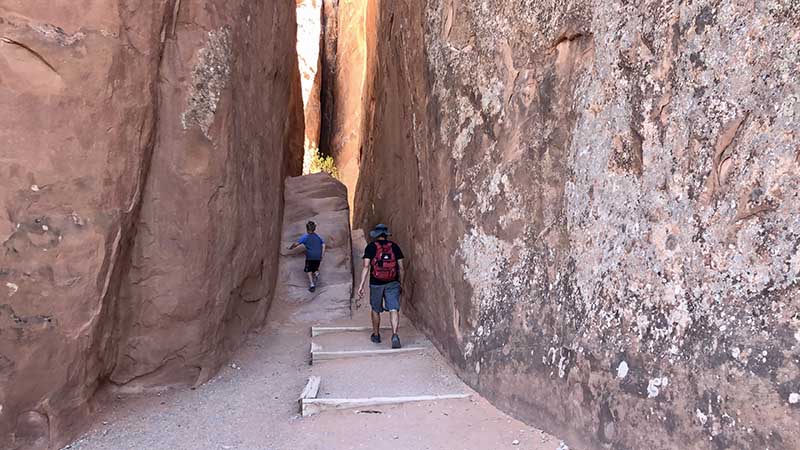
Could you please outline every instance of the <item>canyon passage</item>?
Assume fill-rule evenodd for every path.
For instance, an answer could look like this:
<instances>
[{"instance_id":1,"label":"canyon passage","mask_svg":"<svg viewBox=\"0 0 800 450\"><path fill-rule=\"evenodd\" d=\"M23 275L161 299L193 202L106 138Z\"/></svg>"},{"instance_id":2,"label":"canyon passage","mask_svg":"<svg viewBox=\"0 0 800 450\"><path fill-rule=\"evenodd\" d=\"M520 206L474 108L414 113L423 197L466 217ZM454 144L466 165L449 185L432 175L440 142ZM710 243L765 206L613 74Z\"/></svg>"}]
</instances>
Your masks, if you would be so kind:
<instances>
[{"instance_id":1,"label":"canyon passage","mask_svg":"<svg viewBox=\"0 0 800 450\"><path fill-rule=\"evenodd\" d=\"M375 448L800 449L800 48L800 9L795 1L277 0L43 1L0 1L0 449L120 448ZM368 342L368 308L353 295L367 230L385 222L407 258L401 320L402 354ZM303 286L302 255L284 251L312 219L331 246L316 293Z\"/></svg>"}]
</instances>

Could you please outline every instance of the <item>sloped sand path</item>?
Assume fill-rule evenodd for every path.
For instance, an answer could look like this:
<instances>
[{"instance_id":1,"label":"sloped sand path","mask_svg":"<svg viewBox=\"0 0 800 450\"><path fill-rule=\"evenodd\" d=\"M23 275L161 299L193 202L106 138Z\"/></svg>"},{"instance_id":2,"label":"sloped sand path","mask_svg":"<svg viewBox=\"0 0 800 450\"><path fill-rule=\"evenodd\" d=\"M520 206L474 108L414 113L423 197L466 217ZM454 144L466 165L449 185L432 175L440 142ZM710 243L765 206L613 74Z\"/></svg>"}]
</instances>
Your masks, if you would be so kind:
<instances>
[{"instance_id":1,"label":"sloped sand path","mask_svg":"<svg viewBox=\"0 0 800 450\"><path fill-rule=\"evenodd\" d=\"M428 340L403 319L401 326L405 344L427 347L419 353L329 361L308 365L311 340L327 350L390 348L386 342L378 347L369 341L367 332L347 332L311 337L310 327L321 325L367 325L369 320L367 307L354 310L351 318L352 252L344 190L338 182L321 174L287 180L287 191L284 235L285 247L302 232L306 220L315 220L329 245L319 289L313 294L307 291L302 272L303 255L283 255L281 259L281 283L266 326L252 335L233 361L211 381L194 389L182 388L151 395L116 400L100 413L93 431L69 447L84 450L166 450L229 449L254 450L334 450L364 449L379 450L489 450L502 449L555 450L561 442L505 415L468 389L455 375ZM320 398L391 396L463 392L472 394L471 398L327 412L312 417L300 418L297 399L310 375L321 376ZM362 236L354 246L364 245Z\"/></svg>"}]
</instances>

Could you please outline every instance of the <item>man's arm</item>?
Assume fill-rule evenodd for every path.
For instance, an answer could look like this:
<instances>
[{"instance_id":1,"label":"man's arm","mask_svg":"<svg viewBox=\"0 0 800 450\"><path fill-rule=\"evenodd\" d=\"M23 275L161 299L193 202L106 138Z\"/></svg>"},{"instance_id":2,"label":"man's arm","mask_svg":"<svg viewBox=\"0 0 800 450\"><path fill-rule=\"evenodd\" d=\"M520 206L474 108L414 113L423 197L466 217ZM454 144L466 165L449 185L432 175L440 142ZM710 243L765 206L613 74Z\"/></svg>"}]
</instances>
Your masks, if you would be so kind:
<instances>
[{"instance_id":1,"label":"man's arm","mask_svg":"<svg viewBox=\"0 0 800 450\"><path fill-rule=\"evenodd\" d=\"M361 299L364 295L365 282L369 274L370 263L370 259L364 258L363 261L363 265L362 269L360 285L359 284L358 295Z\"/></svg>"},{"instance_id":2,"label":"man's arm","mask_svg":"<svg viewBox=\"0 0 800 450\"><path fill-rule=\"evenodd\" d=\"M320 258L324 257L324 256L326 249L326 245L323 241L321 249L321 253Z\"/></svg>"},{"instance_id":3,"label":"man's arm","mask_svg":"<svg viewBox=\"0 0 800 450\"><path fill-rule=\"evenodd\" d=\"M402 294L402 285L404 278L405 280L404 273L404 259L399 259L398 262L399 269L398 276L398 280L401 284L401 291L400 291Z\"/></svg>"},{"instance_id":4,"label":"man's arm","mask_svg":"<svg viewBox=\"0 0 800 450\"><path fill-rule=\"evenodd\" d=\"M404 259L399 259L398 262L399 268L398 277L398 281L402 283L404 279Z\"/></svg>"}]
</instances>

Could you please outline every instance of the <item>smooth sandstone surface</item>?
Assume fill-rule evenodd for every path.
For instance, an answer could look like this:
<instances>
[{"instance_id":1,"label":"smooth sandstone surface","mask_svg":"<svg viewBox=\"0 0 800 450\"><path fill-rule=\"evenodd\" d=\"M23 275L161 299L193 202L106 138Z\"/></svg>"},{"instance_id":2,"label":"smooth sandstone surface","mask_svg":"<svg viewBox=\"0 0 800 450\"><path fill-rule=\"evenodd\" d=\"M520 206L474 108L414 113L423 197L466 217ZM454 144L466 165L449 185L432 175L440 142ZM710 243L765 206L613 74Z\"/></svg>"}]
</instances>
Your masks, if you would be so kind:
<instances>
[{"instance_id":1,"label":"smooth sandstone surface","mask_svg":"<svg viewBox=\"0 0 800 450\"><path fill-rule=\"evenodd\" d=\"M283 38L295 33L294 2L197 1L113 2L16 1L2 0L0 6L0 203L0 449L54 449L79 429L99 388L139 390L174 384L198 384L212 375L249 330L263 321L275 285L284 175L299 173L302 153L303 118L294 42Z\"/></svg>"},{"instance_id":2,"label":"smooth sandstone surface","mask_svg":"<svg viewBox=\"0 0 800 450\"><path fill-rule=\"evenodd\" d=\"M333 126L336 115L336 98L335 91L337 76L337 59L339 28L339 0L322 0L322 35L321 62L320 111L320 131L319 148L329 154L334 131Z\"/></svg>"},{"instance_id":3,"label":"smooth sandstone surface","mask_svg":"<svg viewBox=\"0 0 800 450\"><path fill-rule=\"evenodd\" d=\"M389 223L408 257L407 311L433 338L470 384L497 404L581 448L654 449L800 449L800 404L791 400L800 389L800 200L800 80L800 9L791 1L734 2L474 0L374 1L379 40L367 51L377 58L367 110L354 209L354 228ZM354 161L338 161L343 168L357 165ZM349 65L340 51L338 65Z\"/></svg>"},{"instance_id":4,"label":"smooth sandstone surface","mask_svg":"<svg viewBox=\"0 0 800 450\"><path fill-rule=\"evenodd\" d=\"M286 178L284 190L286 206L284 210L281 255L278 277L281 281L275 295L283 303L293 305L292 315L286 318L278 312L270 313L271 319L284 323L295 323L312 322L325 323L350 316L350 305L353 288L351 243L349 225L349 208L346 200L347 192L344 185L326 173L318 173L305 176ZM307 221L314 221L317 226L316 232L324 240L326 248L319 270L318 286L314 293L308 291L308 278L304 272L305 258L303 245L288 251L289 246L305 233Z\"/></svg>"},{"instance_id":5,"label":"smooth sandstone surface","mask_svg":"<svg viewBox=\"0 0 800 450\"><path fill-rule=\"evenodd\" d=\"M364 149L366 136L365 131L370 118L366 115L370 105L372 73L374 73L376 56L374 43L377 38L375 18L379 3L368 0L351 0L338 2L336 51L335 56L336 65L333 71L327 70L322 73L332 74L334 78L328 81L323 80L325 88L324 93L334 97L334 107L333 122L324 126L324 130L330 129L328 152L336 161L340 179L348 189L348 203L353 205L359 173L360 162Z\"/></svg>"}]
</instances>

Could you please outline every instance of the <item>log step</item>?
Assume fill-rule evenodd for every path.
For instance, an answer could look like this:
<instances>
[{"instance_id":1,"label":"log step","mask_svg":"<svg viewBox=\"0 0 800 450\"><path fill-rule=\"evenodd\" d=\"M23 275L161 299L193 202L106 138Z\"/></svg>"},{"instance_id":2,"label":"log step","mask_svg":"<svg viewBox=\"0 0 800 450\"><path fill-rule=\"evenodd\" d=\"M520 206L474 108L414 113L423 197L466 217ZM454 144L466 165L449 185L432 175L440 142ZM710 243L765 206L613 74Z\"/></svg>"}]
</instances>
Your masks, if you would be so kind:
<instances>
[{"instance_id":1,"label":"log step","mask_svg":"<svg viewBox=\"0 0 800 450\"><path fill-rule=\"evenodd\" d=\"M348 358L382 356L418 352L426 350L426 347L405 347L398 349L382 349L366 350L344 351L322 351L319 347L312 344L311 353L311 364L318 361Z\"/></svg>"},{"instance_id":2,"label":"log step","mask_svg":"<svg viewBox=\"0 0 800 450\"><path fill-rule=\"evenodd\" d=\"M401 404L415 402L436 401L454 399L464 399L469 398L472 394L448 394L444 395L433 395L386 397L360 398L310 398L301 400L301 410L302 416L306 417L314 415L327 410L338 410L358 408Z\"/></svg>"},{"instance_id":3,"label":"log step","mask_svg":"<svg viewBox=\"0 0 800 450\"><path fill-rule=\"evenodd\" d=\"M321 381L321 377L317 376L310 376L306 385L300 395L298 399L300 402L304 399L316 398L319 390Z\"/></svg>"},{"instance_id":4,"label":"log step","mask_svg":"<svg viewBox=\"0 0 800 450\"><path fill-rule=\"evenodd\" d=\"M311 336L314 337L324 334L334 333L351 332L368 332L372 330L372 327L368 326L311 326ZM381 326L380 330L391 330L391 326Z\"/></svg>"}]
</instances>

